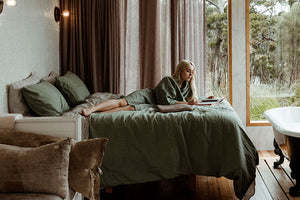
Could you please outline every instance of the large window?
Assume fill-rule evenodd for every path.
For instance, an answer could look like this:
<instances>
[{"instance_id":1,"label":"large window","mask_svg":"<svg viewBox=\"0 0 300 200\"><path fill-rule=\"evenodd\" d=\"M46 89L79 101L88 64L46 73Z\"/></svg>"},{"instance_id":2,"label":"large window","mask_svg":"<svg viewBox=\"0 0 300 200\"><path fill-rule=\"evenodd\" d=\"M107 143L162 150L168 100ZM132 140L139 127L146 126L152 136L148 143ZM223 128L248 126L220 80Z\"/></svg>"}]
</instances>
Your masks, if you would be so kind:
<instances>
[{"instance_id":1,"label":"large window","mask_svg":"<svg viewBox=\"0 0 300 200\"><path fill-rule=\"evenodd\" d=\"M300 106L300 88L299 84L300 66L300 3L296 1L286 0L249 0L248 3L248 17L249 22L248 49L248 105L247 122L260 121L264 120L263 114L265 110L277 107L290 106Z\"/></svg>"},{"instance_id":2,"label":"large window","mask_svg":"<svg viewBox=\"0 0 300 200\"><path fill-rule=\"evenodd\" d=\"M206 44L206 79L205 83L206 87L206 95L213 95L217 97L226 97L227 100L231 101L231 93L229 89L229 83L230 85L229 76L229 64L230 66L229 59L231 55L229 55L229 27L228 20L229 2L226 0L205 0L205 8L206 38L205 36Z\"/></svg>"}]
</instances>

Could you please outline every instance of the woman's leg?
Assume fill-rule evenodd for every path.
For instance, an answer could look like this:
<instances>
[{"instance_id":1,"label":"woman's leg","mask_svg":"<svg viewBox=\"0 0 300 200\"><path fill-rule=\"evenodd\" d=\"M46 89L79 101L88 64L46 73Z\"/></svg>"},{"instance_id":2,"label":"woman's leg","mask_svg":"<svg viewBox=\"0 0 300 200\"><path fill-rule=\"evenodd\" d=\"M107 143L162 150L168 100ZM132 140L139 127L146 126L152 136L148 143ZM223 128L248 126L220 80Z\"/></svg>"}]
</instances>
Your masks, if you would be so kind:
<instances>
[{"instance_id":1,"label":"woman's leg","mask_svg":"<svg viewBox=\"0 0 300 200\"><path fill-rule=\"evenodd\" d=\"M135 107L131 105L126 105L126 106L114 108L110 110L104 111L101 113L108 113L122 111L135 111Z\"/></svg>"},{"instance_id":2,"label":"woman's leg","mask_svg":"<svg viewBox=\"0 0 300 200\"><path fill-rule=\"evenodd\" d=\"M84 116L88 116L92 113L98 111L108 111L116 108L123 107L128 105L127 101L124 99L111 99L104 101L94 106L87 108L83 109L82 112Z\"/></svg>"}]
</instances>

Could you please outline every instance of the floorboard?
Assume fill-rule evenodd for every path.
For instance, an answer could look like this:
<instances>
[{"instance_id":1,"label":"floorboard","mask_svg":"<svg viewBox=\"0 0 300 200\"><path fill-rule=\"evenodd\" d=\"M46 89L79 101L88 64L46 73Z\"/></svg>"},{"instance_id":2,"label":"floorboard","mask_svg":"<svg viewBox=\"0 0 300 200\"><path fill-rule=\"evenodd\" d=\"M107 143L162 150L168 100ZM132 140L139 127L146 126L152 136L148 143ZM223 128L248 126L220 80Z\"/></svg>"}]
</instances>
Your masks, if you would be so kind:
<instances>
[{"instance_id":1,"label":"floorboard","mask_svg":"<svg viewBox=\"0 0 300 200\"><path fill-rule=\"evenodd\" d=\"M277 169L273 168L273 162L277 160L273 158L266 158L265 161L267 163L270 170L285 193L288 193L290 187L295 186L289 177L282 168Z\"/></svg>"},{"instance_id":2,"label":"floorboard","mask_svg":"<svg viewBox=\"0 0 300 200\"><path fill-rule=\"evenodd\" d=\"M260 174L257 169L256 174L256 181L255 192L254 196L250 199L253 200L272 200L272 198L268 190L268 189L264 183L264 182Z\"/></svg>"},{"instance_id":3,"label":"floorboard","mask_svg":"<svg viewBox=\"0 0 300 200\"><path fill-rule=\"evenodd\" d=\"M286 194L282 189L280 185L276 179L273 175L269 167L265 161L264 159L260 159L260 163L257 167L258 170L260 174L261 175L265 185L267 186L269 192L272 197L272 199L285 200L287 200L288 199Z\"/></svg>"}]
</instances>

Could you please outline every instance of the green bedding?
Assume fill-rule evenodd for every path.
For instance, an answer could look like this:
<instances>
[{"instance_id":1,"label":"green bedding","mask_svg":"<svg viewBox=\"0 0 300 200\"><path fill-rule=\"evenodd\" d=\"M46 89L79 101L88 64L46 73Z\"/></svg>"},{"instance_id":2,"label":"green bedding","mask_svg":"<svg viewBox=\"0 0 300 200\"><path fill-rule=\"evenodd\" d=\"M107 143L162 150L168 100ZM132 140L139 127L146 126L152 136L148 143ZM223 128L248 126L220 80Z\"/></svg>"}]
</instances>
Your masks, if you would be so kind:
<instances>
[{"instance_id":1,"label":"green bedding","mask_svg":"<svg viewBox=\"0 0 300 200\"><path fill-rule=\"evenodd\" d=\"M140 111L124 111L113 113L95 113L90 116L90 138L104 137L109 138L102 166L103 175L101 177L101 184L105 187L159 180L163 178L173 178L180 175L186 175L193 174L219 177L223 176L234 181L234 185L235 193L238 198L242 198L255 178L256 165L258 164L258 155L254 146L248 137L242 124L236 113L227 101L223 101L220 105L208 106L195 106L193 111L188 111L172 113L164 113L156 112L154 108L150 108Z\"/></svg>"}]
</instances>

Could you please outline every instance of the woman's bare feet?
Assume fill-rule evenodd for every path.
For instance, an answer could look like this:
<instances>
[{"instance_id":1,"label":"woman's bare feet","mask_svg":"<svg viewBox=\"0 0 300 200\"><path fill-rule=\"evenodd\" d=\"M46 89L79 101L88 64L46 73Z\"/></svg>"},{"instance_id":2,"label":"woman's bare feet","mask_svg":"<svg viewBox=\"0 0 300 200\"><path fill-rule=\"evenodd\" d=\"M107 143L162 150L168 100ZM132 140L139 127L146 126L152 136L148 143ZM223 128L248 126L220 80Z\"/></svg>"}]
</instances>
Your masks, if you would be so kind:
<instances>
[{"instance_id":1,"label":"woman's bare feet","mask_svg":"<svg viewBox=\"0 0 300 200\"><path fill-rule=\"evenodd\" d=\"M89 107L82 110L82 114L87 117L92 113L97 111L106 112L110 112L112 109L114 113L115 112L114 109L119 108L121 107L121 109L121 110L125 110L122 107L125 107L125 109L129 110L133 110L132 109L131 107L128 107L128 109L126 106L128 105L127 101L124 99L110 99L93 106ZM118 110L119 109L115 110L118 111ZM134 109L134 107L132 108Z\"/></svg>"},{"instance_id":2,"label":"woman's bare feet","mask_svg":"<svg viewBox=\"0 0 300 200\"><path fill-rule=\"evenodd\" d=\"M85 117L89 117L88 116L95 111L93 111L93 107L88 107L90 108L86 108L82 109L82 113Z\"/></svg>"},{"instance_id":3,"label":"woman's bare feet","mask_svg":"<svg viewBox=\"0 0 300 200\"><path fill-rule=\"evenodd\" d=\"M101 112L103 113L108 113L122 111L135 111L135 107L130 105L126 105L126 106L119 107L104 111ZM90 108L86 108L82 110L82 114L87 117L92 113L98 110L95 110L95 107L88 107Z\"/></svg>"}]
</instances>

